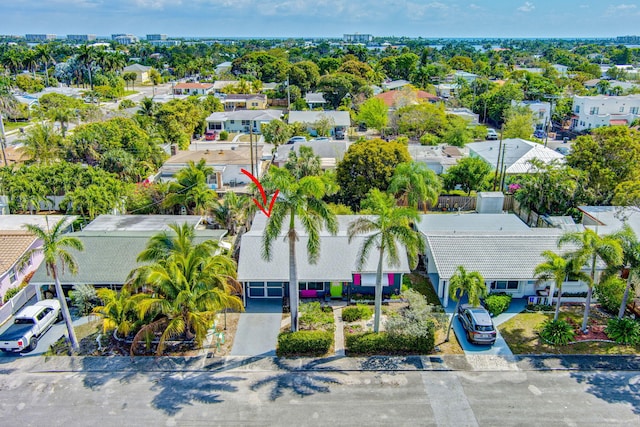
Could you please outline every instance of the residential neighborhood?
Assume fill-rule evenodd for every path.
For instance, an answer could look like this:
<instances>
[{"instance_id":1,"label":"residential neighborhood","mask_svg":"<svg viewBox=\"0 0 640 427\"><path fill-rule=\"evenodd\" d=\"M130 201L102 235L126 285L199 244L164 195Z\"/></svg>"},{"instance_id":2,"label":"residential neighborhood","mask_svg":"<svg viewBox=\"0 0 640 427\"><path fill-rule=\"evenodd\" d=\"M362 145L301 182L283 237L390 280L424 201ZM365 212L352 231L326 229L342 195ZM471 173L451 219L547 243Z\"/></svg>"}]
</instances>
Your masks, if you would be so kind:
<instances>
[{"instance_id":1,"label":"residential neighborhood","mask_svg":"<svg viewBox=\"0 0 640 427\"><path fill-rule=\"evenodd\" d=\"M279 406L283 395L300 405L345 400L349 386L367 407L386 393L395 403L400 389L406 400L406 420L400 402L384 417L376 408L372 424L509 425L634 425L640 422L640 47L620 39L430 39L345 33L342 37L304 38L176 37L122 33L0 35L0 395L9 396L12 370L37 382L53 371L61 388L86 374L92 400L95 392L139 387L157 394L169 378L184 396L143 403L169 423L188 424L205 418L178 419L196 408L206 413L214 402L229 412L206 420L215 423L264 424L252 413L260 405L268 416L287 410ZM484 410L473 389L490 389L493 374L499 384L491 393L513 393L512 409L528 399L544 409L542 419L517 420L512 413L495 416ZM15 327L43 300L59 307L59 318L42 330ZM411 389L430 410L422 423L414 412ZM562 393L560 382L571 390L564 412L549 407ZM144 372L145 379L123 380L121 372ZM594 408L592 415L576 409L581 398ZM56 310L32 315L37 326L44 316L58 315ZM362 424L351 414L336 424ZM136 418L123 424L159 422Z\"/></svg>"}]
</instances>

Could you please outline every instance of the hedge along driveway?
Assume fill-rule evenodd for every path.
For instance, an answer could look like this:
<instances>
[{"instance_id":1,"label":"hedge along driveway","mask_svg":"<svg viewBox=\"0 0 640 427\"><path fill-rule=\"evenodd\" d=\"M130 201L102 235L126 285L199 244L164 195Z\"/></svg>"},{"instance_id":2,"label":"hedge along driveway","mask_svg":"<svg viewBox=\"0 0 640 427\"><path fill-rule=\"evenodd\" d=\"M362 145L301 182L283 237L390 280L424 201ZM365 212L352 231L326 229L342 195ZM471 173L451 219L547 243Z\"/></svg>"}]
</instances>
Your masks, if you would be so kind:
<instances>
[{"instance_id":1,"label":"hedge along driveway","mask_svg":"<svg viewBox=\"0 0 640 427\"><path fill-rule=\"evenodd\" d=\"M277 299L253 300L249 299L245 308L245 312L241 313L231 353L232 356L275 356L277 340L281 325L282 313L282 299Z\"/></svg>"}]
</instances>

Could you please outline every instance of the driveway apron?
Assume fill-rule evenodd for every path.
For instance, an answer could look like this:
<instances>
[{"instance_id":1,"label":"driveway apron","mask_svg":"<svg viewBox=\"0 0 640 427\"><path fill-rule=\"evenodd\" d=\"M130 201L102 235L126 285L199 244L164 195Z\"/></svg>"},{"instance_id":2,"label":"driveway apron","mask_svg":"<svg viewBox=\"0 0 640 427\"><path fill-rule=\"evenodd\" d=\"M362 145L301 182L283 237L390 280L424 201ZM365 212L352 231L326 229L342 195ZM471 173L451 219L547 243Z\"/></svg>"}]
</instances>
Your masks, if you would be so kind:
<instances>
[{"instance_id":1,"label":"driveway apron","mask_svg":"<svg viewBox=\"0 0 640 427\"><path fill-rule=\"evenodd\" d=\"M253 300L249 299L245 308L245 312L241 314L238 324L236 334L231 353L232 356L274 356L276 348L277 338L281 327L282 311L282 299L275 299Z\"/></svg>"}]
</instances>

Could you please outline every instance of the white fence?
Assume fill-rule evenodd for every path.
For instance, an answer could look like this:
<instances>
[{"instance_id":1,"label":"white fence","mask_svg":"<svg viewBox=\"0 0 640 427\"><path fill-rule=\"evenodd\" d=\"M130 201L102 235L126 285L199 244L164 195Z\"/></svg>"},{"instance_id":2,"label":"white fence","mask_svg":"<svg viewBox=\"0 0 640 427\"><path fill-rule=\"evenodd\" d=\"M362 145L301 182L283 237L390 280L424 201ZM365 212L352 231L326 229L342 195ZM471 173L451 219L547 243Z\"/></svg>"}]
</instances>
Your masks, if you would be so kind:
<instances>
[{"instance_id":1,"label":"white fence","mask_svg":"<svg viewBox=\"0 0 640 427\"><path fill-rule=\"evenodd\" d=\"M26 286L12 298L3 305L0 309L0 325L4 323L11 318L11 316L27 303L28 301L36 295L36 290L35 286Z\"/></svg>"}]
</instances>

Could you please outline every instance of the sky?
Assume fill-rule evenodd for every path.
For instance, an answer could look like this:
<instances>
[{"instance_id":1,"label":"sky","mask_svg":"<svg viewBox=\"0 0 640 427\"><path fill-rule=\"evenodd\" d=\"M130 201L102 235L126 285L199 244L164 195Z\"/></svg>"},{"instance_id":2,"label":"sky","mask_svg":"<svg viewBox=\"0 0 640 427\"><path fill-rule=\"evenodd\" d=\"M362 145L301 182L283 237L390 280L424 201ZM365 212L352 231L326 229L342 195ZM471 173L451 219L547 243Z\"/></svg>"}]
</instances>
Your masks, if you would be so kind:
<instances>
[{"instance_id":1,"label":"sky","mask_svg":"<svg viewBox=\"0 0 640 427\"><path fill-rule=\"evenodd\" d=\"M142 36L160 33L175 37L201 36L222 37L330 37L341 38L343 34L362 33L378 37L397 36L432 38L463 38L468 37L501 38L613 37L628 35L640 35L640 0L602 0L598 1L576 0L356 0L0 0L0 34L48 33L63 36L70 34L94 34L108 36L114 33L126 33Z\"/></svg>"}]
</instances>

